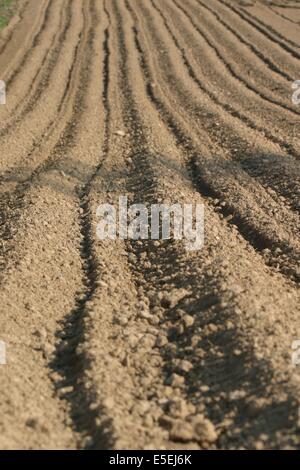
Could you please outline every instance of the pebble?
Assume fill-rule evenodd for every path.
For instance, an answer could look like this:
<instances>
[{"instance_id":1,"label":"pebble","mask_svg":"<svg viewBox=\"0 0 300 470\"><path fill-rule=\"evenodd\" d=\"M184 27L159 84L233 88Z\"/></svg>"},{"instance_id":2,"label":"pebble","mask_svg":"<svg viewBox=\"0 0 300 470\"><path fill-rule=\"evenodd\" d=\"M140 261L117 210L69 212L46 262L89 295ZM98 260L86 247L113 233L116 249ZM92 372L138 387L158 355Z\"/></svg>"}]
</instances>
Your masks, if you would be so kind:
<instances>
[{"instance_id":1,"label":"pebble","mask_svg":"<svg viewBox=\"0 0 300 470\"><path fill-rule=\"evenodd\" d=\"M186 328L187 327L191 327L194 323L194 318L190 315L187 314L183 316L182 320Z\"/></svg>"},{"instance_id":2,"label":"pebble","mask_svg":"<svg viewBox=\"0 0 300 470\"><path fill-rule=\"evenodd\" d=\"M145 260L146 259L148 255L147 252L141 252L139 255L141 260Z\"/></svg>"},{"instance_id":3,"label":"pebble","mask_svg":"<svg viewBox=\"0 0 300 470\"><path fill-rule=\"evenodd\" d=\"M186 360L182 360L179 364L179 369L183 371L184 372L189 372L193 367L193 365L190 361Z\"/></svg>"},{"instance_id":4,"label":"pebble","mask_svg":"<svg viewBox=\"0 0 300 470\"><path fill-rule=\"evenodd\" d=\"M195 436L194 428L192 424L190 423L178 420L173 425L170 431L170 439L176 442L186 442L193 441Z\"/></svg>"},{"instance_id":5,"label":"pebble","mask_svg":"<svg viewBox=\"0 0 300 470\"><path fill-rule=\"evenodd\" d=\"M188 295L189 295L189 291L183 288L179 289L174 289L170 292L162 294L161 303L162 307L167 308L174 308L178 303L181 300Z\"/></svg>"},{"instance_id":6,"label":"pebble","mask_svg":"<svg viewBox=\"0 0 300 470\"><path fill-rule=\"evenodd\" d=\"M116 132L115 130L115 135L117 135L121 137L125 137L126 135L126 133L122 130L117 130Z\"/></svg>"},{"instance_id":7,"label":"pebble","mask_svg":"<svg viewBox=\"0 0 300 470\"><path fill-rule=\"evenodd\" d=\"M151 319L151 315L148 309L142 309L141 311L140 309L139 316L142 318L147 319Z\"/></svg>"},{"instance_id":8,"label":"pebble","mask_svg":"<svg viewBox=\"0 0 300 470\"><path fill-rule=\"evenodd\" d=\"M153 325L158 325L160 321L159 317L155 315L153 316L151 316L150 323Z\"/></svg>"},{"instance_id":9,"label":"pebble","mask_svg":"<svg viewBox=\"0 0 300 470\"><path fill-rule=\"evenodd\" d=\"M190 413L188 405L185 400L181 399L180 400L172 401L169 406L169 413L172 417L177 418L181 418L183 419L187 417Z\"/></svg>"},{"instance_id":10,"label":"pebble","mask_svg":"<svg viewBox=\"0 0 300 470\"><path fill-rule=\"evenodd\" d=\"M157 347L161 347L165 346L168 342L168 340L166 336L164 335L159 335L156 340L156 345Z\"/></svg>"},{"instance_id":11,"label":"pebble","mask_svg":"<svg viewBox=\"0 0 300 470\"><path fill-rule=\"evenodd\" d=\"M198 442L201 443L205 442L212 443L216 441L218 437L218 435L214 426L212 422L209 420L200 415L200 416L194 418L193 423Z\"/></svg>"},{"instance_id":12,"label":"pebble","mask_svg":"<svg viewBox=\"0 0 300 470\"><path fill-rule=\"evenodd\" d=\"M135 254L131 253L129 253L128 256L128 261L134 264L137 262L137 258Z\"/></svg>"},{"instance_id":13,"label":"pebble","mask_svg":"<svg viewBox=\"0 0 300 470\"><path fill-rule=\"evenodd\" d=\"M265 447L263 442L261 441L256 441L254 444L255 451L256 450L263 450L264 448Z\"/></svg>"},{"instance_id":14,"label":"pebble","mask_svg":"<svg viewBox=\"0 0 300 470\"><path fill-rule=\"evenodd\" d=\"M212 422L201 415L195 417L190 421L177 420L173 422L170 432L170 438L175 441L184 442L197 441L199 444L212 443L216 441L218 437L218 435Z\"/></svg>"},{"instance_id":15,"label":"pebble","mask_svg":"<svg viewBox=\"0 0 300 470\"><path fill-rule=\"evenodd\" d=\"M234 400L238 400L246 397L246 391L244 390L234 390L229 393L229 399L230 401Z\"/></svg>"},{"instance_id":16,"label":"pebble","mask_svg":"<svg viewBox=\"0 0 300 470\"><path fill-rule=\"evenodd\" d=\"M103 400L103 406L108 409L112 409L113 408L115 404L113 399L112 397L108 397Z\"/></svg>"},{"instance_id":17,"label":"pebble","mask_svg":"<svg viewBox=\"0 0 300 470\"><path fill-rule=\"evenodd\" d=\"M236 356L240 356L242 353L242 351L238 349L234 349L233 354Z\"/></svg>"},{"instance_id":18,"label":"pebble","mask_svg":"<svg viewBox=\"0 0 300 470\"><path fill-rule=\"evenodd\" d=\"M184 384L185 380L184 377L179 375L175 373L173 373L169 378L168 380L169 384L173 387L180 387Z\"/></svg>"},{"instance_id":19,"label":"pebble","mask_svg":"<svg viewBox=\"0 0 300 470\"><path fill-rule=\"evenodd\" d=\"M73 386L65 386L67 387L63 387L59 390L59 394L61 397L67 395L65 394L73 393L74 389Z\"/></svg>"},{"instance_id":20,"label":"pebble","mask_svg":"<svg viewBox=\"0 0 300 470\"><path fill-rule=\"evenodd\" d=\"M55 347L49 343L45 343L43 346L43 354L45 358L45 359L49 359L50 356L54 353L55 349Z\"/></svg>"}]
</instances>

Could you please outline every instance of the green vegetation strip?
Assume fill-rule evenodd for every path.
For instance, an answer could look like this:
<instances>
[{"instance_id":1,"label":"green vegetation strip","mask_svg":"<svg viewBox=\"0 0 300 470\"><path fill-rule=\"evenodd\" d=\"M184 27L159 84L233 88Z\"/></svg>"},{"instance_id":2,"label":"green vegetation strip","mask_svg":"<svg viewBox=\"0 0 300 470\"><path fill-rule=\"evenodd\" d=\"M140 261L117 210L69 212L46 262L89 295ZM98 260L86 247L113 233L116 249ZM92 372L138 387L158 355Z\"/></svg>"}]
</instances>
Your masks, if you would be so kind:
<instances>
[{"instance_id":1,"label":"green vegetation strip","mask_svg":"<svg viewBox=\"0 0 300 470\"><path fill-rule=\"evenodd\" d=\"M16 4L16 0L0 0L0 29L6 26L11 18L14 14L14 9Z\"/></svg>"}]
</instances>

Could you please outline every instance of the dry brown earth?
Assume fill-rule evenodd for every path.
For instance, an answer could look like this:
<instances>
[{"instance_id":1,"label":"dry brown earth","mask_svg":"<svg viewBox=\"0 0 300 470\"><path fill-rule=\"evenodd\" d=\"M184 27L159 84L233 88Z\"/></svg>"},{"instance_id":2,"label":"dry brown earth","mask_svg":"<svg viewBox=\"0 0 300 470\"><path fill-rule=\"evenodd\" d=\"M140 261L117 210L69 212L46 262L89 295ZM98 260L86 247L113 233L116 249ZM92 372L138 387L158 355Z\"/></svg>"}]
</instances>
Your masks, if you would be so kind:
<instances>
[{"instance_id":1,"label":"dry brown earth","mask_svg":"<svg viewBox=\"0 0 300 470\"><path fill-rule=\"evenodd\" d=\"M0 365L0 449L76 448L81 449L255 449L300 447L300 366L292 366L291 343L300 338L299 252L300 204L300 107L292 103L292 82L299 78L300 3L296 1L167 0L23 0L16 20L2 33L0 45L0 78L7 83L7 104L0 107L0 283L0 339L7 344L7 365ZM96 237L97 205L106 202L116 203L125 193L131 202L150 204L158 201L205 204L205 244L201 251L187 252L182 241L101 241Z\"/></svg>"}]
</instances>

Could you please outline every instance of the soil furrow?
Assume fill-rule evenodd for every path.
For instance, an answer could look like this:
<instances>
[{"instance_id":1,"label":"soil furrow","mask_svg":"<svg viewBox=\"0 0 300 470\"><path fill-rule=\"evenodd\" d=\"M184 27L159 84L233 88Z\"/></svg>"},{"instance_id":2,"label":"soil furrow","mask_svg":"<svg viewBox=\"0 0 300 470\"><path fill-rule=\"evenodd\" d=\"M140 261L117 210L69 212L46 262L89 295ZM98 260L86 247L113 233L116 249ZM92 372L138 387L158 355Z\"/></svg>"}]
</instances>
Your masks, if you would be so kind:
<instances>
[{"instance_id":1,"label":"soil furrow","mask_svg":"<svg viewBox=\"0 0 300 470\"><path fill-rule=\"evenodd\" d=\"M299 304L300 254L300 198L299 145L296 137L298 109L291 104L291 82L298 74L297 26L274 13L264 0L253 2L222 0L164 0L64 0L20 0L22 18L17 16L1 40L0 73L9 88L0 90L1 147L0 168L0 449L152 450L299 449L300 372L295 366L295 340L300 338Z\"/></svg>"},{"instance_id":2,"label":"soil furrow","mask_svg":"<svg viewBox=\"0 0 300 470\"><path fill-rule=\"evenodd\" d=\"M244 35L230 25L230 22L225 22L226 16L219 14L217 6L212 3L208 5L198 0L197 4L211 14L208 16L214 20L209 23L212 27L216 38L222 37L221 43L225 42L225 54L228 47L228 54L231 54L234 65L238 68L238 73L242 75L246 81L251 81L252 73L254 76L251 85L264 92L264 94L279 98L281 103L285 103L291 110L291 105L290 96L287 96L287 89L294 80L294 74L282 69L281 62L277 65L272 59L272 54L266 54L270 51L264 49L260 46L256 47L254 41L247 40ZM243 73L249 69L249 63L251 63L251 72L247 74ZM196 4L192 11L199 11ZM237 54L240 56L238 61L235 60ZM235 40L238 39L238 44Z\"/></svg>"},{"instance_id":3,"label":"soil furrow","mask_svg":"<svg viewBox=\"0 0 300 470\"><path fill-rule=\"evenodd\" d=\"M156 87L153 89L150 84L148 87L149 96L153 98L158 108L163 109L167 117L167 124L173 128L175 134L180 135L181 145L191 149L198 167L197 171L203 186L212 198L219 200L225 199L223 210L221 210L227 219L232 218L231 222L238 226L241 232L254 247L265 254L269 254L270 247L274 250L267 262L279 267L287 275L298 280L297 267L297 262L291 255L291 262L294 267L289 266L289 260L287 263L282 259L278 262L278 255L276 255L276 244L279 251L283 250L289 259L288 251L291 249L291 253L295 254L296 237L292 243L294 248L288 248L290 243L282 231L282 241L278 235L278 228L271 229L273 216L268 216L270 200L264 207L264 215L258 215L261 209L257 207L262 204L257 199L257 202L251 201L258 189L249 187L248 191L244 192L240 185L238 199L240 203L243 192L245 199L243 205L237 207L234 194L237 187L234 180L229 184L233 171L235 180L239 177L240 172L237 168L234 172L234 168L229 163L230 171L226 170L226 161L220 160L218 165L216 158L211 166L207 160L201 154L183 130L174 121L174 111L170 116L170 111L166 111L166 106L157 98ZM144 69L146 76L146 80L149 84L154 82L144 58L143 60ZM173 82L168 73L168 79L174 93L177 88L177 83ZM164 57L164 66L170 71L172 68L172 64L167 62L166 54ZM286 214L282 223L282 229L286 224ZM243 178L243 186L251 182L246 183L247 179ZM143 9L144 18L147 16L144 7ZM151 37L155 37L155 33L153 29ZM262 217L261 222L257 223L258 218ZM274 255L274 264L271 260ZM266 234L270 228L269 235ZM170 103L170 108L174 108ZM219 179L217 175L220 171ZM266 199L266 194L262 197ZM293 232L293 222L291 228ZM264 227L268 226L267 231Z\"/></svg>"},{"instance_id":4,"label":"soil furrow","mask_svg":"<svg viewBox=\"0 0 300 470\"><path fill-rule=\"evenodd\" d=\"M180 329L180 319L189 311L198 327L200 321L205 332L198 353L209 354L205 346L205 339L210 323L220 312L218 308L212 309L217 301L213 296L216 271L213 267L212 284L208 289L207 279L201 287L200 274L186 278L185 265L191 266L191 259L171 243L133 242L127 245L132 274L136 280L139 295L142 301L136 313L131 311L136 295L123 265L125 254L119 244L108 240L106 244L98 241L95 249L103 255L102 261L109 261L109 267L104 262L101 289L105 308L93 303L96 316L92 315L90 328L94 330L99 319L105 328L90 332L90 342L95 348L95 371L101 371L100 388L111 391L111 399L105 401L106 413L115 425L115 448L152 448L158 446L188 448L213 448L224 445L247 445L242 437L235 435L231 426L238 423L243 428L249 420L249 416L243 421L241 410L253 403L253 396L258 397L259 384L253 383L253 376L258 374L262 383L266 383L269 388L260 399L263 404L261 410L265 420L272 419L269 446L276 446L275 441L289 442L289 419L297 405L292 396L287 397L288 407L283 407L279 399L276 383L267 373L262 362L248 372L247 365L254 363L248 346L239 359L227 362L219 356L220 373L221 367L226 370L219 383L209 384L219 398L224 393L221 406L214 406L209 386L202 383L195 383L196 375L182 370L182 360L196 364L199 358L193 357L191 339L196 330L192 327ZM136 67L139 54L128 55L127 50L133 51L134 41L124 8L117 1L108 5L112 11L112 31L116 32L117 41L111 50L117 50L120 56L119 83L119 98L114 94L115 106L112 111L112 123L116 129L122 122L126 136L122 139L111 137L109 160L99 173L99 192L94 194L95 204L105 186L112 202L122 191L129 192L131 202L150 202L157 199L158 192L164 200L166 192L172 200L178 198L178 191L183 188L187 197L200 198L191 185L188 193L189 181L179 176L185 170L174 172L174 166L179 166L180 154L176 150L176 140L172 145L173 158L157 154L159 145L156 134L160 126L157 122L157 112L153 110ZM228 390L228 396L242 384L250 389L246 400L240 396L240 408L233 403L231 410L234 417L231 423L222 420L224 408L228 402L227 392L223 385L230 368L235 370L233 389ZM199 437L191 431L196 420L203 424L207 413L216 425L219 435L212 435ZM171 308L168 299L159 296L163 291L170 292L170 283L175 291L183 285L189 286L192 292ZM157 332L156 321L166 341L165 346L160 346L157 357L150 353ZM249 446L258 444L262 423L258 425L251 419ZM211 360L217 357L218 343L217 334L209 336L213 344L210 348ZM218 230L231 230L208 209ZM274 416L270 416L266 405L273 394L274 400ZM229 340L224 349L224 357L233 357L229 352L234 343ZM196 272L201 252L196 254L190 273ZM190 423L188 436L177 429L184 423ZM166 383L161 383L161 355L165 361L163 377ZM182 377L181 384L176 386L171 382L177 377L172 374ZM96 343L100 330L103 334L101 347ZM282 430L279 435L275 417L281 422ZM117 385L116 374L120 374L121 391ZM167 163L173 162L172 170L168 176ZM239 343L238 334L234 330L235 346ZM207 239L211 240L211 226L209 222ZM266 269L259 263L260 258L254 255L258 262L257 269ZM146 336L144 329L147 319L150 325ZM195 396L195 389L200 390L201 385L204 391ZM233 304L228 307L228 315L232 314ZM202 313L203 309L207 309L207 321ZM220 325L215 325L217 330L224 323L220 318ZM127 275L120 286L121 275ZM224 305L220 309L226 317ZM147 126L142 115L147 115ZM109 302L114 292L114 303ZM167 130L160 128L159 135ZM199 297L194 298L196 292L201 293ZM109 387L108 376L113 383ZM124 291L124 280L128 282ZM276 282L282 282L276 275ZM172 283L177 277L178 283ZM149 301L150 311L147 315ZM226 294L222 298L224 303Z\"/></svg>"},{"instance_id":5,"label":"soil furrow","mask_svg":"<svg viewBox=\"0 0 300 470\"><path fill-rule=\"evenodd\" d=\"M287 73L275 64L274 62L252 43L249 41L241 34L228 23L229 22L224 21L222 17L213 9L211 4L204 3L199 0L197 0L200 5L212 13L219 23L228 31L235 37L237 38L239 42L247 46L262 62L265 65L273 72L290 82L294 80L294 77Z\"/></svg>"},{"instance_id":6,"label":"soil furrow","mask_svg":"<svg viewBox=\"0 0 300 470\"><path fill-rule=\"evenodd\" d=\"M27 175L39 164L41 160L40 146L50 134L52 127L58 127L62 124L56 121L57 115L65 103L68 90L72 81L72 72L78 68L76 58L79 52L82 48L82 14L80 6L80 1L78 1L72 15L72 25L69 29L68 36L68 40L65 42L63 52L52 73L59 73L56 81L50 83L43 100L39 99L33 109L27 113L26 120L22 120L15 125L14 135L9 134L2 137L2 150L5 157L1 162L3 180L7 182L8 188L13 188L16 182L26 180ZM47 115L45 115L45 109L47 106Z\"/></svg>"},{"instance_id":7,"label":"soil furrow","mask_svg":"<svg viewBox=\"0 0 300 470\"><path fill-rule=\"evenodd\" d=\"M91 368L89 356L83 352L85 340L86 322L88 318L89 305L93 302L93 298L98 285L98 276L99 264L95 254L89 198L92 184L102 166L102 161L107 152L107 139L109 112L107 107L104 127L102 155L94 169L89 172L86 182L77 186L78 204L78 221L81 233L80 252L83 269L83 285L76 298L74 308L62 323L62 329L59 329L58 334L61 339L59 343L54 357L50 365L54 372L59 371L60 379L57 385L60 390L66 388L67 392L62 394L60 398L67 401L70 407L70 414L74 428L81 434L80 448L93 449L101 449L110 447L111 436L108 430L108 423L99 424L102 412L101 408L92 406L98 396L92 385L87 388L84 379L87 375L87 369ZM104 30L103 53L103 105L107 106L107 90L109 78L109 51L108 47L109 33L108 27ZM90 46L95 41L93 30L99 19L93 10L93 21L94 25L89 37ZM85 81L90 74L91 56L84 68ZM75 113L82 109L83 103L82 97L79 97L75 106ZM72 134L76 121L76 113L71 123L72 130L67 128L67 136ZM67 146L73 144L69 142Z\"/></svg>"},{"instance_id":8,"label":"soil furrow","mask_svg":"<svg viewBox=\"0 0 300 470\"><path fill-rule=\"evenodd\" d=\"M289 54L245 21L235 12L217 0L211 0L210 5L221 17L225 21L230 24L234 24L237 31L248 41L253 44L276 64L278 68L282 69L293 78L297 76L298 60L294 58ZM276 90L276 85L270 89Z\"/></svg>"},{"instance_id":9,"label":"soil furrow","mask_svg":"<svg viewBox=\"0 0 300 470\"><path fill-rule=\"evenodd\" d=\"M29 0L26 2L27 1L22 1L18 3L16 11L14 11L14 16L10 21L8 25L4 28L4 33L2 30L0 33L0 54L2 54L12 38L16 27L23 19L24 12L28 6L29 2Z\"/></svg>"},{"instance_id":10,"label":"soil furrow","mask_svg":"<svg viewBox=\"0 0 300 470\"><path fill-rule=\"evenodd\" d=\"M268 171L268 178L260 178L263 185L276 191L282 196L291 200L291 208L299 213L299 189L297 176L299 173L299 165L289 155L283 157L275 156L271 160L276 162L276 168L272 166ZM217 104L221 104L223 109L233 115L235 117L241 118L244 123L252 129L257 130L257 124L235 110L232 109L232 105L220 101L220 93L217 94L208 89L205 78L200 82L199 78L187 57L185 50L180 45L173 32L168 25L166 18L156 4L152 4L159 12L163 19L164 23L181 55L191 77L201 90L211 98ZM241 139L237 139L237 136L233 136L229 149L232 158L240 162L244 170L248 172L251 176L258 178L266 173L258 166L267 167L263 163L267 164L269 160L267 156L263 159L253 158L248 158L249 148L247 143ZM286 176L286 181L290 181L287 185L283 184L278 184L277 172L281 162L282 170ZM243 149L243 160L239 160L239 154L236 153L236 147ZM223 137L221 137L220 144L227 147L226 142L223 141ZM268 137L268 133L265 129L261 131L263 135ZM201 67L202 71L205 67L205 62L202 60ZM218 119L215 116L212 121ZM213 126L213 121L209 124ZM175 30L179 31L180 27ZM295 153L296 157L299 154Z\"/></svg>"},{"instance_id":11,"label":"soil furrow","mask_svg":"<svg viewBox=\"0 0 300 470\"><path fill-rule=\"evenodd\" d=\"M299 116L299 111L281 101L278 100L274 97L269 96L258 89L258 87L249 82L245 76L240 67L237 71L235 66L229 61L221 50L217 45L216 47L216 42L209 39L208 35L204 32L203 28L200 28L193 19L193 17L187 12L186 7L182 7L176 0L174 0L174 4L183 12L198 33L203 37L210 48L212 48L218 58L226 68L231 76L236 80L243 84L242 85L261 98L261 100L265 101L294 115ZM291 119L291 115L287 115L287 120Z\"/></svg>"},{"instance_id":12,"label":"soil furrow","mask_svg":"<svg viewBox=\"0 0 300 470\"><path fill-rule=\"evenodd\" d=\"M37 157L24 168L19 169L20 175L14 174L13 178L10 172L2 177L2 190L0 208L1 212L1 236L2 240L13 240L16 230L11 227L16 224L22 210L23 204L23 199L26 193L30 188L33 181L36 176L46 171L48 167L52 165L51 151L55 146L65 126L65 119L67 121L73 106L73 101L76 88L80 83L77 70L74 74L76 68L78 69L79 48L83 52L85 47L82 35L80 33L74 53L74 58L64 90L62 102L60 102L57 116L64 119L57 119L50 122L42 138L39 139L29 151L28 157ZM8 259L10 249L6 248L2 244L1 255L1 260L2 270L5 265L5 259ZM46 155L40 163L42 150L48 148ZM7 187L10 189L6 189L5 182Z\"/></svg>"},{"instance_id":13,"label":"soil furrow","mask_svg":"<svg viewBox=\"0 0 300 470\"><path fill-rule=\"evenodd\" d=\"M291 43L290 41L284 38L284 42L278 38L282 37L277 31L273 34L268 31L272 31L272 29L269 25L266 30L266 26L256 18L252 17L248 12L242 11L231 4L223 0L219 0L220 4L221 3L239 16L241 19L268 38L270 40L281 48L294 58L298 59L300 58L300 54L288 45L286 42ZM297 44L296 47L300 47Z\"/></svg>"},{"instance_id":14,"label":"soil furrow","mask_svg":"<svg viewBox=\"0 0 300 470\"><path fill-rule=\"evenodd\" d=\"M299 159L299 153L292 143L286 142L286 136L280 138L269 130L263 127L253 120L253 116L252 118L232 106L232 102L225 102L220 99L220 92L216 93L209 89L204 80L201 83L190 62L187 57L187 55L184 50L180 46L177 39L174 39L174 35L171 30L172 37L176 42L177 46L180 51L184 61L189 71L190 76L197 84L216 104L220 105L223 109L234 117L237 117L249 127L260 132L274 143L279 145L290 154ZM291 127L289 139L291 141L295 140L294 139L294 131ZM170 32L170 29L167 25L167 28ZM279 127L278 129L279 133L280 131ZM279 116L277 119L279 120Z\"/></svg>"},{"instance_id":15,"label":"soil furrow","mask_svg":"<svg viewBox=\"0 0 300 470\"><path fill-rule=\"evenodd\" d=\"M255 22L256 22L269 32L268 33L273 35L277 39L281 39L284 43L288 43L294 48L299 49L300 47L297 41L296 26L292 31L289 24L288 26L285 20L279 20L273 12L272 8L270 8L266 5L261 5L258 16L255 5L252 6L255 8L247 9L245 12L246 16L248 16ZM296 40L295 42L294 37Z\"/></svg>"},{"instance_id":16,"label":"soil furrow","mask_svg":"<svg viewBox=\"0 0 300 470\"><path fill-rule=\"evenodd\" d=\"M97 411L90 406L93 399L93 392L88 385L88 378L84 383L84 375L87 371L88 363L79 351L84 332L82 328L85 320L81 313L92 292L93 266L89 256L88 221L82 213L85 202L84 194L99 157L98 131L102 129L97 114L90 129L90 160L85 159L84 150L81 146L80 135L86 135L86 118L96 112L92 96L101 98L98 72L102 65L101 57L95 59L95 46L102 37L102 24L96 11L94 2L84 4L84 18L83 41L80 48L80 55L75 55L73 64L81 71L78 79L82 86L77 89L70 119L42 171L36 171L24 196L22 211L19 222L21 233L17 235L11 255L13 259L20 256L20 234L24 235L23 217L29 210L34 214L49 203L54 205L54 213L60 217L58 232L54 224L49 224L49 214L45 213L49 249L54 247L53 256L55 262L49 263L46 256L40 258L44 243L35 248L36 261L40 263L40 271L47 273L47 281L59 291L64 288L64 296L54 295L50 304L55 311L51 322L44 323L48 318L39 319L34 308L41 308L47 312L46 299L33 293L30 300L30 310L34 311L33 320L35 325L46 324L37 331L41 332L41 346L28 351L28 356L35 356L40 374L48 375L50 380L44 379L37 388L37 392L41 386L56 390L55 399L51 398L50 405L58 415L60 409L64 414L65 432L73 437L68 444L59 430L61 418L55 427L50 415L51 443L56 449L61 446L85 448L90 446L91 439L101 435L100 426L95 424ZM7 269L5 286L22 281L23 275L17 264ZM39 436L39 423L33 427L32 438L21 447L28 446L37 441L39 447L44 447L43 434ZM28 233L24 249L26 254L33 236L40 240L43 224L34 226L33 233ZM43 279L37 279L36 283L40 290ZM27 279L31 282L34 273L30 272ZM30 333L26 327L23 334L27 337ZM46 338L42 335L43 327L47 330ZM28 396L26 410L32 403ZM67 158L66 153L72 153L73 158ZM7 337L7 343L11 344L12 338ZM66 259L61 265L61 255ZM17 297L15 309L20 301ZM36 222L35 214L31 222ZM72 159L76 165L72 168Z\"/></svg>"},{"instance_id":17,"label":"soil furrow","mask_svg":"<svg viewBox=\"0 0 300 470\"><path fill-rule=\"evenodd\" d=\"M38 46L40 38L42 35L47 25L47 22L49 18L49 13L53 2L50 0L44 2L45 6L43 7L37 23L34 27L32 33L32 38L30 35L29 43L25 42L25 46L23 50L19 53L17 57L13 57L16 62L15 66L10 65L8 69L8 66L5 73L5 69L1 71L5 77L7 72L8 74L6 80L8 86L11 86L16 77L22 70L22 68L36 47ZM4 50L1 54L4 66L6 64L5 59L3 61ZM11 54L9 50L6 54L11 56ZM22 37L22 41L24 45L24 37ZM10 61L12 60L10 56ZM23 52L23 55L20 54Z\"/></svg>"},{"instance_id":18,"label":"soil furrow","mask_svg":"<svg viewBox=\"0 0 300 470\"><path fill-rule=\"evenodd\" d=\"M36 73L31 82L30 88L26 90L26 97L21 102L17 102L13 110L10 107L9 114L11 119L5 119L5 125L0 132L0 137L6 134L19 122L25 118L26 114L31 111L49 85L53 71L61 53L66 36L71 23L71 3L69 2L66 9L64 11L60 16L60 22L57 34L53 36L51 43ZM65 17L64 12L66 13L66 19Z\"/></svg>"},{"instance_id":19,"label":"soil furrow","mask_svg":"<svg viewBox=\"0 0 300 470\"><path fill-rule=\"evenodd\" d=\"M274 7L270 6L270 8L275 14L288 21L291 23L295 24L295 25L299 26L299 22L294 20L291 18L285 15L278 11ZM281 6L281 8L286 8L283 6ZM289 8L288 5L287 8Z\"/></svg>"}]
</instances>

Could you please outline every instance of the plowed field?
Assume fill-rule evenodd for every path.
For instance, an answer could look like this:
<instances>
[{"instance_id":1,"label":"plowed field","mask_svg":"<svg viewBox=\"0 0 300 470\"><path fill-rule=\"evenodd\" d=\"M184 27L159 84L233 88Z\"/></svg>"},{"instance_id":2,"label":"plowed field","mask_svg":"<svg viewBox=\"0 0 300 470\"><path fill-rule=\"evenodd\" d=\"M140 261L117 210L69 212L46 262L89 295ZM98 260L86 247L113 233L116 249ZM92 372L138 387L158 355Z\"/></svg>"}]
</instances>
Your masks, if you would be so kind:
<instances>
[{"instance_id":1,"label":"plowed field","mask_svg":"<svg viewBox=\"0 0 300 470\"><path fill-rule=\"evenodd\" d=\"M300 107L292 103L292 83L299 78L300 3L295 1L182 0L19 0L17 14L0 34L0 79L6 81L6 105L0 105L0 339L7 344L7 365L0 365L0 449L231 449L300 448L300 368L291 363L292 343L300 338L299 243L300 214ZM179 240L98 240L96 207L105 202L117 204L120 195L127 195L130 202L150 204L162 201L205 204L205 241L202 250L188 252Z\"/></svg>"}]
</instances>

